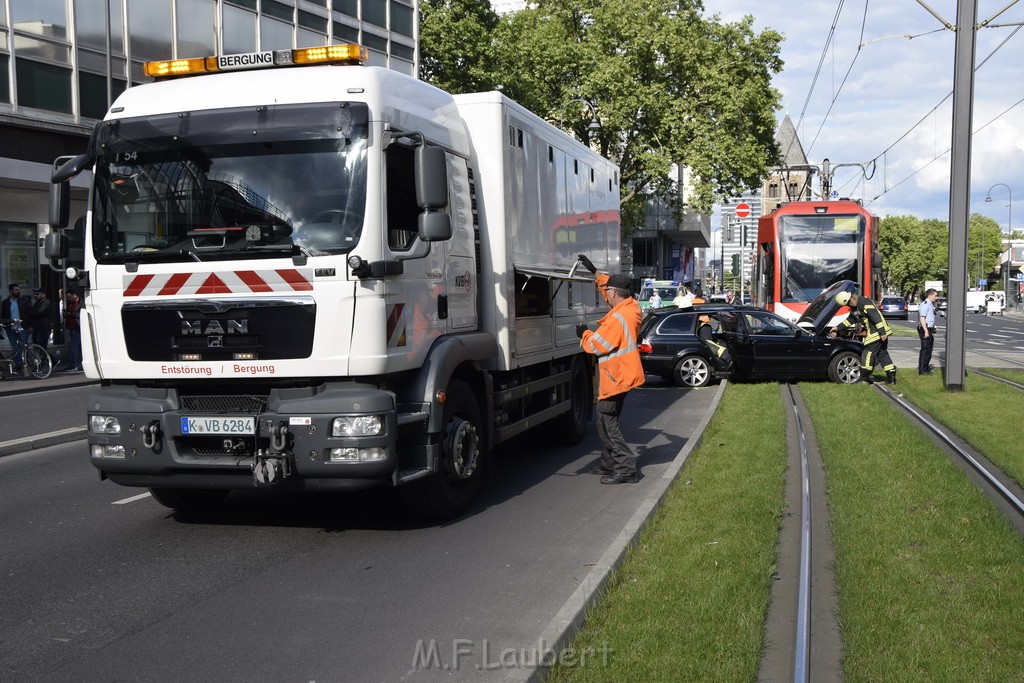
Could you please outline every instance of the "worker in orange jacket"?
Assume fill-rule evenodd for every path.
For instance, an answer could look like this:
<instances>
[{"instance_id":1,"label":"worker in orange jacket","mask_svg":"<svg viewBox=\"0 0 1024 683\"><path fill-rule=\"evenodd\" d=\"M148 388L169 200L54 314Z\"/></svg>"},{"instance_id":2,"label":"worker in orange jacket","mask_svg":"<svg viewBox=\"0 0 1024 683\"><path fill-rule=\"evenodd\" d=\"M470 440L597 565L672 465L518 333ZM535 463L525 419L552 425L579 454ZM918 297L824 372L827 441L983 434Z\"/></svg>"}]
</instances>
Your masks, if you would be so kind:
<instances>
[{"instance_id":1,"label":"worker in orange jacket","mask_svg":"<svg viewBox=\"0 0 1024 683\"><path fill-rule=\"evenodd\" d=\"M598 363L599 386L597 408L598 416L598 432L603 444L601 462L591 469L592 473L602 475L601 484L632 483L638 481L635 455L623 437L619 424L619 418L627 393L633 388L644 384L645 379L637 346L637 337L642 316L641 308L632 295L632 282L628 275L599 273L588 257L579 254L580 263L594 274L596 283L612 310L599 320L597 331L591 331L584 322L577 325L577 333L584 351L597 357Z\"/></svg>"}]
</instances>

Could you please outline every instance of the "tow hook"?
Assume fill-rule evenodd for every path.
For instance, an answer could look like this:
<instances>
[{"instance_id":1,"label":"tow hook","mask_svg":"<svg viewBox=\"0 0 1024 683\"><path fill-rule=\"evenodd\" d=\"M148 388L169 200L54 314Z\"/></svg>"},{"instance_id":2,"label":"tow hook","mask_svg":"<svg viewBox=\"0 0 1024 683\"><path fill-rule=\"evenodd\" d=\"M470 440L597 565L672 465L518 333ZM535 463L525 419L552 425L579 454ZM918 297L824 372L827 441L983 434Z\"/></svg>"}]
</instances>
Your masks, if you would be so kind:
<instances>
[{"instance_id":1,"label":"tow hook","mask_svg":"<svg viewBox=\"0 0 1024 683\"><path fill-rule=\"evenodd\" d=\"M261 449L256 453L252 464L254 480L257 485L272 485L279 482L291 474L290 457L286 450L288 438L290 432L286 423L282 422L271 429L271 448L267 450Z\"/></svg>"},{"instance_id":2,"label":"tow hook","mask_svg":"<svg viewBox=\"0 0 1024 683\"><path fill-rule=\"evenodd\" d=\"M156 420L153 420L141 429L142 433L144 446L152 450L156 451L156 447L161 438L160 422Z\"/></svg>"}]
</instances>

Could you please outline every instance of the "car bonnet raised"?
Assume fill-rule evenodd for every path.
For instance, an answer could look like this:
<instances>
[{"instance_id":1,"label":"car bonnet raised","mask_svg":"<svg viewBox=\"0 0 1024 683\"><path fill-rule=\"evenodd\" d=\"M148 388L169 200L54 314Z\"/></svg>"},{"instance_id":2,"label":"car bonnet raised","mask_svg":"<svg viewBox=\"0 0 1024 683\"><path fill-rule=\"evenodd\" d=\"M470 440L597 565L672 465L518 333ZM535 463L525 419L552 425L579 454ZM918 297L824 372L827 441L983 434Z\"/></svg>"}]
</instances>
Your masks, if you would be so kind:
<instances>
[{"instance_id":1,"label":"car bonnet raised","mask_svg":"<svg viewBox=\"0 0 1024 683\"><path fill-rule=\"evenodd\" d=\"M835 300L836 295L843 292L857 293L857 284L849 280L842 280L828 287L816 298L809 304L804 314L798 319L797 324L801 329L819 335L823 332L842 307Z\"/></svg>"}]
</instances>

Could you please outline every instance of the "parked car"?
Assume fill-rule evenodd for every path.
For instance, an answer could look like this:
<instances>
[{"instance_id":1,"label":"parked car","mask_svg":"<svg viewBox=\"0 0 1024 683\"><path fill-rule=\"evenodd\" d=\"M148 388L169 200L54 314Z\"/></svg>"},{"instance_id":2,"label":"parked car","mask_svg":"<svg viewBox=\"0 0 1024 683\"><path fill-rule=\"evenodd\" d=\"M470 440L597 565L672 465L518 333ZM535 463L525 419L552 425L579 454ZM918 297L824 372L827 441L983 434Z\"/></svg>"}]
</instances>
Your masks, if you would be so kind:
<instances>
[{"instance_id":1,"label":"parked car","mask_svg":"<svg viewBox=\"0 0 1024 683\"><path fill-rule=\"evenodd\" d=\"M760 308L720 303L700 304L687 309L652 310L644 319L639 332L641 360L646 373L671 378L678 386L699 387L724 377L743 379L827 379L848 385L860 380L859 361L863 345L857 338L828 338L827 327L840 308L833 299L839 291L856 291L856 285L850 281L843 281L825 290L808 308L796 325L775 314ZM727 347L732 357L732 365L728 366L711 353L696 334L698 319L702 314L710 317L718 328L713 338Z\"/></svg>"},{"instance_id":2,"label":"parked car","mask_svg":"<svg viewBox=\"0 0 1024 683\"><path fill-rule=\"evenodd\" d=\"M894 318L908 320L908 313L909 309L907 303L902 297L894 296L884 296L879 303L879 309L883 316L887 318Z\"/></svg>"}]
</instances>

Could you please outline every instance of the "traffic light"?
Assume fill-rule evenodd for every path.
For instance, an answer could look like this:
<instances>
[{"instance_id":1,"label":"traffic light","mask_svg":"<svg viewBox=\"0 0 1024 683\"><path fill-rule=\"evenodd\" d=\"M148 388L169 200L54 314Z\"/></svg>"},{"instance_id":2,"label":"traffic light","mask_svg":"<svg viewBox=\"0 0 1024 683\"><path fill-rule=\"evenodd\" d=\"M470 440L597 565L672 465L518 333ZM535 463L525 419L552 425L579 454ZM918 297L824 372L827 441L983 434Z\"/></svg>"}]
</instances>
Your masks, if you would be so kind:
<instances>
[{"instance_id":1,"label":"traffic light","mask_svg":"<svg viewBox=\"0 0 1024 683\"><path fill-rule=\"evenodd\" d=\"M735 253L731 255L732 263L732 275L736 276L739 275L739 258L740 260L739 254Z\"/></svg>"}]
</instances>

